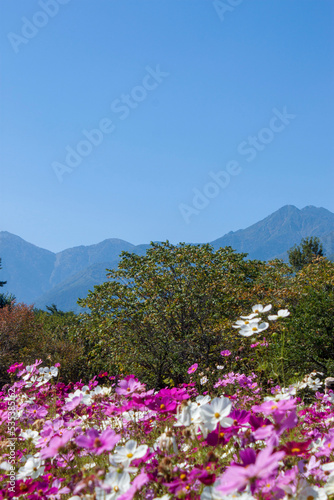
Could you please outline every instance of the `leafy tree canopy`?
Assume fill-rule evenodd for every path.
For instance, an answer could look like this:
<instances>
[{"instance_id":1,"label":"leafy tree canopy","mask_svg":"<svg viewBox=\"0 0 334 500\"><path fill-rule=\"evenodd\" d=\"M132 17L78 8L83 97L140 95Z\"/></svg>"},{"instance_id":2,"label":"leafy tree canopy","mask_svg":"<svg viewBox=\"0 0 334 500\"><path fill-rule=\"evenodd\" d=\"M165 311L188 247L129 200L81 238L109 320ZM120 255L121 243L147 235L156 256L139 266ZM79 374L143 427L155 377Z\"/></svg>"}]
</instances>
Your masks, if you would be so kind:
<instances>
[{"instance_id":1,"label":"leafy tree canopy","mask_svg":"<svg viewBox=\"0 0 334 500\"><path fill-rule=\"evenodd\" d=\"M277 280L282 278L282 273L274 271L282 266L281 262L266 266L264 273L262 261L245 261L246 254L236 253L231 247L221 248L216 251L209 245L172 245L168 242L157 244L152 243L145 256L124 252L117 270L110 271L110 280L96 287L85 300L80 300L79 304L90 309L92 313L83 315L82 327L94 369L105 369L106 357L112 364L109 368L117 373L126 371L144 377L151 385L160 386L172 379L176 383L182 382L182 375L192 363L197 362L206 367L221 361L220 350L226 347L227 341L234 343L235 335L227 339L222 332L231 330L231 322L243 311L247 310L254 303L254 293L262 298L265 287L272 289ZM98 359L104 360L103 366L96 365ZM236 342L240 345L239 337Z\"/></svg>"},{"instance_id":2,"label":"leafy tree canopy","mask_svg":"<svg viewBox=\"0 0 334 500\"><path fill-rule=\"evenodd\" d=\"M294 268L295 271L299 271L306 265L310 263L317 257L322 257L324 254L322 245L318 237L311 237L307 238L303 238L299 246L296 245L288 251L290 265Z\"/></svg>"}]
</instances>

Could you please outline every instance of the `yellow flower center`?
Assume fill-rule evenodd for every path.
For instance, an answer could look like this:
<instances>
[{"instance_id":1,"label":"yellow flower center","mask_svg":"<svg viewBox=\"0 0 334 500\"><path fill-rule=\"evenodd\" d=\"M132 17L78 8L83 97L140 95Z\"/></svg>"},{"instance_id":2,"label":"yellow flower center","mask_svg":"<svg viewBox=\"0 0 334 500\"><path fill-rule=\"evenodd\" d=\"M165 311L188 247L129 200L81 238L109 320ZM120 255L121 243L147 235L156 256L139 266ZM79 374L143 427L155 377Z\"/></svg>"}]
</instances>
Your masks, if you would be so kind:
<instances>
[{"instance_id":1,"label":"yellow flower center","mask_svg":"<svg viewBox=\"0 0 334 500\"><path fill-rule=\"evenodd\" d=\"M300 452L301 451L300 448L294 448L290 451L295 452Z\"/></svg>"},{"instance_id":2,"label":"yellow flower center","mask_svg":"<svg viewBox=\"0 0 334 500\"><path fill-rule=\"evenodd\" d=\"M132 453L128 453L127 456L127 458L132 458L133 456L133 454Z\"/></svg>"},{"instance_id":3,"label":"yellow flower center","mask_svg":"<svg viewBox=\"0 0 334 500\"><path fill-rule=\"evenodd\" d=\"M216 419L217 417L217 420L220 416L220 413L216 412L214 415Z\"/></svg>"},{"instance_id":4,"label":"yellow flower center","mask_svg":"<svg viewBox=\"0 0 334 500\"><path fill-rule=\"evenodd\" d=\"M253 326L252 331L257 331L257 329L258 328L254 327Z\"/></svg>"},{"instance_id":5,"label":"yellow flower center","mask_svg":"<svg viewBox=\"0 0 334 500\"><path fill-rule=\"evenodd\" d=\"M115 492L118 492L119 491L119 487L118 486L114 486L114 488L113 488Z\"/></svg>"},{"instance_id":6,"label":"yellow flower center","mask_svg":"<svg viewBox=\"0 0 334 500\"><path fill-rule=\"evenodd\" d=\"M165 409L165 405L163 404L161 404L160 407L161 410Z\"/></svg>"},{"instance_id":7,"label":"yellow flower center","mask_svg":"<svg viewBox=\"0 0 334 500\"><path fill-rule=\"evenodd\" d=\"M181 481L182 480L185 480L186 478L186 474L182 473L180 476Z\"/></svg>"}]
</instances>

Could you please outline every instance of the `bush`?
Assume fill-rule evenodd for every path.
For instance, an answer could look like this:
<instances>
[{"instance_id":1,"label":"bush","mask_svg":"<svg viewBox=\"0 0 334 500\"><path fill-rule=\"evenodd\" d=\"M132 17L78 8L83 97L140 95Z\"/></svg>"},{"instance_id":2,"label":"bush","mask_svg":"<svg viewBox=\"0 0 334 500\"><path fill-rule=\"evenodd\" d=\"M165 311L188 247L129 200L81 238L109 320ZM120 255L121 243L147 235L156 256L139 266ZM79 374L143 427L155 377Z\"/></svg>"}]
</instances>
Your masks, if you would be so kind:
<instances>
[{"instance_id":1,"label":"bush","mask_svg":"<svg viewBox=\"0 0 334 500\"><path fill-rule=\"evenodd\" d=\"M31 364L37 359L42 359L45 364L55 363L60 362L63 368L63 372L62 376L65 381L78 376L82 371L82 362L83 348L79 341L74 342L68 338L68 326L60 323L59 319L48 317L46 313L38 314L34 313L32 306L28 306L24 304L13 304L0 309L0 385L8 383L9 377L6 368L15 362L22 362L27 365Z\"/></svg>"}]
</instances>

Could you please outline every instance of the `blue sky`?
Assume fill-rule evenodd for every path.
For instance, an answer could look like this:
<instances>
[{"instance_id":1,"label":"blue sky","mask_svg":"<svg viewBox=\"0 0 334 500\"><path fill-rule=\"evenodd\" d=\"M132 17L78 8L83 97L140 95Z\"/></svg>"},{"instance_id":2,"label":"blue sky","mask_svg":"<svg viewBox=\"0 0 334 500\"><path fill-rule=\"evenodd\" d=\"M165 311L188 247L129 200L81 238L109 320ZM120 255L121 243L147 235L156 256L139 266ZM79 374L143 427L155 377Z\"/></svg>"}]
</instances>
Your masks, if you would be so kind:
<instances>
[{"instance_id":1,"label":"blue sky","mask_svg":"<svg viewBox=\"0 0 334 500\"><path fill-rule=\"evenodd\" d=\"M82 244L87 245L112 237L121 238L136 244L157 240L200 242L211 241L230 231L249 226L286 204L322 206L334 212L333 126L334 104L333 18L334 4L332 0L167 0L2 0L0 21L1 57L0 147L1 165L0 230L7 230L39 246L55 251Z\"/></svg>"}]
</instances>

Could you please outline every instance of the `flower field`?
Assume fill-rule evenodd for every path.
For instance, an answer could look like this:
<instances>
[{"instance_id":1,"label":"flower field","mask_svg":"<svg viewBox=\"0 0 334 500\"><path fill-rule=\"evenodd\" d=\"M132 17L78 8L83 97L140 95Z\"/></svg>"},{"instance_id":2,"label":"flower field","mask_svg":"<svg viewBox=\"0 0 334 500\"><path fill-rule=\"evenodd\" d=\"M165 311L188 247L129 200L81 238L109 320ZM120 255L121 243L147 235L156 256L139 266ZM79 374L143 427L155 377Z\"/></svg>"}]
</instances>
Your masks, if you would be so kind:
<instances>
[{"instance_id":1,"label":"flower field","mask_svg":"<svg viewBox=\"0 0 334 500\"><path fill-rule=\"evenodd\" d=\"M221 352L221 364L207 376L196 362L188 368L189 382L178 387L167 387L159 390L149 389L132 374L117 379L110 374L101 373L85 385L80 382L65 384L58 381L60 366L44 367L38 359L33 365L14 364L8 371L13 375L13 383L4 387L0 393L0 487L0 498L93 500L170 499L176 498L209 500L228 499L334 499L334 394L326 390L320 374L314 372L289 387L258 385L256 373L243 374L224 371L224 362L232 354L226 350ZM241 317L234 326L242 337L257 335L257 341L262 342L262 333L269 328L270 321L282 321L290 314L286 309L265 317L272 307L257 304L250 315Z\"/></svg>"}]
</instances>

